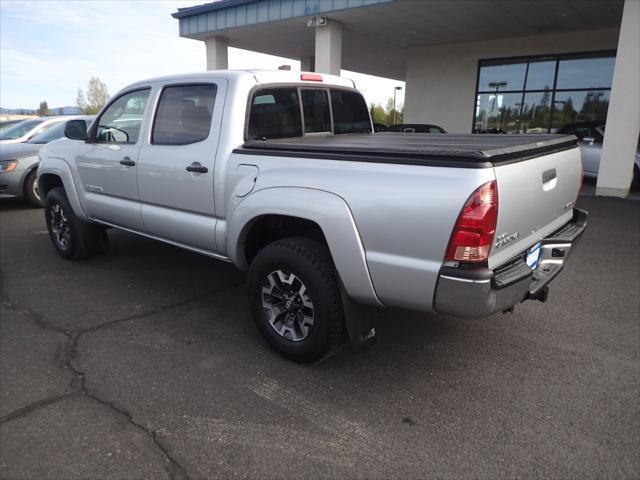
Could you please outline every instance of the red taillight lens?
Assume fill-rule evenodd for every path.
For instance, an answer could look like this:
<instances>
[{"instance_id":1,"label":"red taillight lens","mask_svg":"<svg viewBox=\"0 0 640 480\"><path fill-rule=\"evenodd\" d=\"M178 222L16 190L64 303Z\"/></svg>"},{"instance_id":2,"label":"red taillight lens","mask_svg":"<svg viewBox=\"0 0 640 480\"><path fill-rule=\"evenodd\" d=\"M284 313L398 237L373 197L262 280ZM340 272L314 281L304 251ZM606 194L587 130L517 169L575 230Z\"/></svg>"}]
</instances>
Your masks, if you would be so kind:
<instances>
[{"instance_id":1,"label":"red taillight lens","mask_svg":"<svg viewBox=\"0 0 640 480\"><path fill-rule=\"evenodd\" d=\"M447 250L445 260L469 262L482 262L487 260L492 245L496 227L498 210L498 195L496 181L490 181L479 187L469 198L463 207L455 226Z\"/></svg>"}]
</instances>

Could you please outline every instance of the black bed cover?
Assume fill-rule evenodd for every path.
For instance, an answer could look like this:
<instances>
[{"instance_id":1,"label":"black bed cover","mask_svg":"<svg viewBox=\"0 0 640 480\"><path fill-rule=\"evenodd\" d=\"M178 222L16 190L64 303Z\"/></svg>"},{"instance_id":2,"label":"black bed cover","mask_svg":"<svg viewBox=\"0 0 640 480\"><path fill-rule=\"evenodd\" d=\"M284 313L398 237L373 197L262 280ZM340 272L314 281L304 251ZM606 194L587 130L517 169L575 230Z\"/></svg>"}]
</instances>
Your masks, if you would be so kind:
<instances>
[{"instance_id":1,"label":"black bed cover","mask_svg":"<svg viewBox=\"0 0 640 480\"><path fill-rule=\"evenodd\" d=\"M262 140L250 140L233 152L244 154L306 157L355 161L428 165L484 168L499 164L514 162L575 147L578 139L572 135L537 134L435 134L381 132L379 133L366 133L300 137Z\"/></svg>"}]
</instances>

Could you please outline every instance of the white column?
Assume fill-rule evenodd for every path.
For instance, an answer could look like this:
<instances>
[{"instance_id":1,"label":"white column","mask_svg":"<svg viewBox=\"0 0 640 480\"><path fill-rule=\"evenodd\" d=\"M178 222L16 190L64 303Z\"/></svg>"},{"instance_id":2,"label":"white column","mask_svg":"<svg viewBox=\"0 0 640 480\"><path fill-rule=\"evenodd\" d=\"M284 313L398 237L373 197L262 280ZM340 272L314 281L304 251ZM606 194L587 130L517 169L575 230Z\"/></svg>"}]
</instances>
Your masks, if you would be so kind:
<instances>
[{"instance_id":1,"label":"white column","mask_svg":"<svg viewBox=\"0 0 640 480\"><path fill-rule=\"evenodd\" d=\"M340 75L341 67L342 41L342 25L336 21L329 20L326 26L316 26L315 37L315 71L318 72L336 75Z\"/></svg>"},{"instance_id":2,"label":"white column","mask_svg":"<svg viewBox=\"0 0 640 480\"><path fill-rule=\"evenodd\" d=\"M300 70L302 71L311 72L315 71L315 57L313 56L303 56L305 57L300 57L300 65L301 63Z\"/></svg>"},{"instance_id":3,"label":"white column","mask_svg":"<svg viewBox=\"0 0 640 480\"><path fill-rule=\"evenodd\" d=\"M228 42L226 38L215 36L205 38L207 70L221 70L228 69Z\"/></svg>"},{"instance_id":4,"label":"white column","mask_svg":"<svg viewBox=\"0 0 640 480\"><path fill-rule=\"evenodd\" d=\"M619 37L612 87L606 122L606 127L596 189L596 195L624 197L628 195L633 173L633 169L640 130L640 55L638 51L640 43L640 0L626 0L625 3Z\"/></svg>"}]
</instances>

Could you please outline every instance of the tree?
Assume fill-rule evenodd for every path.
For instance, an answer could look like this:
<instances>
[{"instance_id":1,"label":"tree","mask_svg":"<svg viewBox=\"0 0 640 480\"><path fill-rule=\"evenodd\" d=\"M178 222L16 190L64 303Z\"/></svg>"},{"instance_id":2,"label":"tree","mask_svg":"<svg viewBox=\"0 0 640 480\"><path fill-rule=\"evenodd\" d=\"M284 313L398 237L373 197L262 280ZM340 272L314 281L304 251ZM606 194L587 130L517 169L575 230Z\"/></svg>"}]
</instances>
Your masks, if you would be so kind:
<instances>
[{"instance_id":1,"label":"tree","mask_svg":"<svg viewBox=\"0 0 640 480\"><path fill-rule=\"evenodd\" d=\"M60 115L64 115L64 109L61 107L58 108L58 113L56 114Z\"/></svg>"},{"instance_id":2,"label":"tree","mask_svg":"<svg viewBox=\"0 0 640 480\"><path fill-rule=\"evenodd\" d=\"M398 124L402 124L403 120L403 107L396 104L396 108L394 110L393 97L389 97L387 101L386 109L386 121L384 122L388 125Z\"/></svg>"},{"instance_id":3,"label":"tree","mask_svg":"<svg viewBox=\"0 0 640 480\"><path fill-rule=\"evenodd\" d=\"M77 93L76 106L83 114L96 114L107 102L110 96L106 84L96 77L91 77L88 83L86 94L79 87Z\"/></svg>"},{"instance_id":4,"label":"tree","mask_svg":"<svg viewBox=\"0 0 640 480\"><path fill-rule=\"evenodd\" d=\"M377 104L371 104L370 109L370 114L373 122L376 123L387 124L387 116L385 111L381 105Z\"/></svg>"},{"instance_id":5,"label":"tree","mask_svg":"<svg viewBox=\"0 0 640 480\"><path fill-rule=\"evenodd\" d=\"M37 113L40 116L45 116L49 114L49 110L48 105L46 101L41 101L38 108Z\"/></svg>"}]
</instances>

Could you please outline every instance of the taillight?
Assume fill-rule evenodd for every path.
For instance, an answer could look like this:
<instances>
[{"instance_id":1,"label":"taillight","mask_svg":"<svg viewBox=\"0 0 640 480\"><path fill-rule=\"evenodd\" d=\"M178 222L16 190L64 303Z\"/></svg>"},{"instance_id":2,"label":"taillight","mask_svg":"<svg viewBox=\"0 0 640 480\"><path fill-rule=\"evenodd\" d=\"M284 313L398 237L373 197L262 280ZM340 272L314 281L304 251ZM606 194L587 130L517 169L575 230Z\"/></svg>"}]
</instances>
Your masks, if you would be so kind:
<instances>
[{"instance_id":1,"label":"taillight","mask_svg":"<svg viewBox=\"0 0 640 480\"><path fill-rule=\"evenodd\" d=\"M301 73L300 78L301 81L315 81L322 82L323 80L322 76L318 74L312 73Z\"/></svg>"},{"instance_id":2,"label":"taillight","mask_svg":"<svg viewBox=\"0 0 640 480\"><path fill-rule=\"evenodd\" d=\"M469 198L461 210L453 231L447 250L445 260L469 262L482 262L487 260L493 241L496 228L498 209L498 196L496 180L485 183L479 187Z\"/></svg>"}]
</instances>

